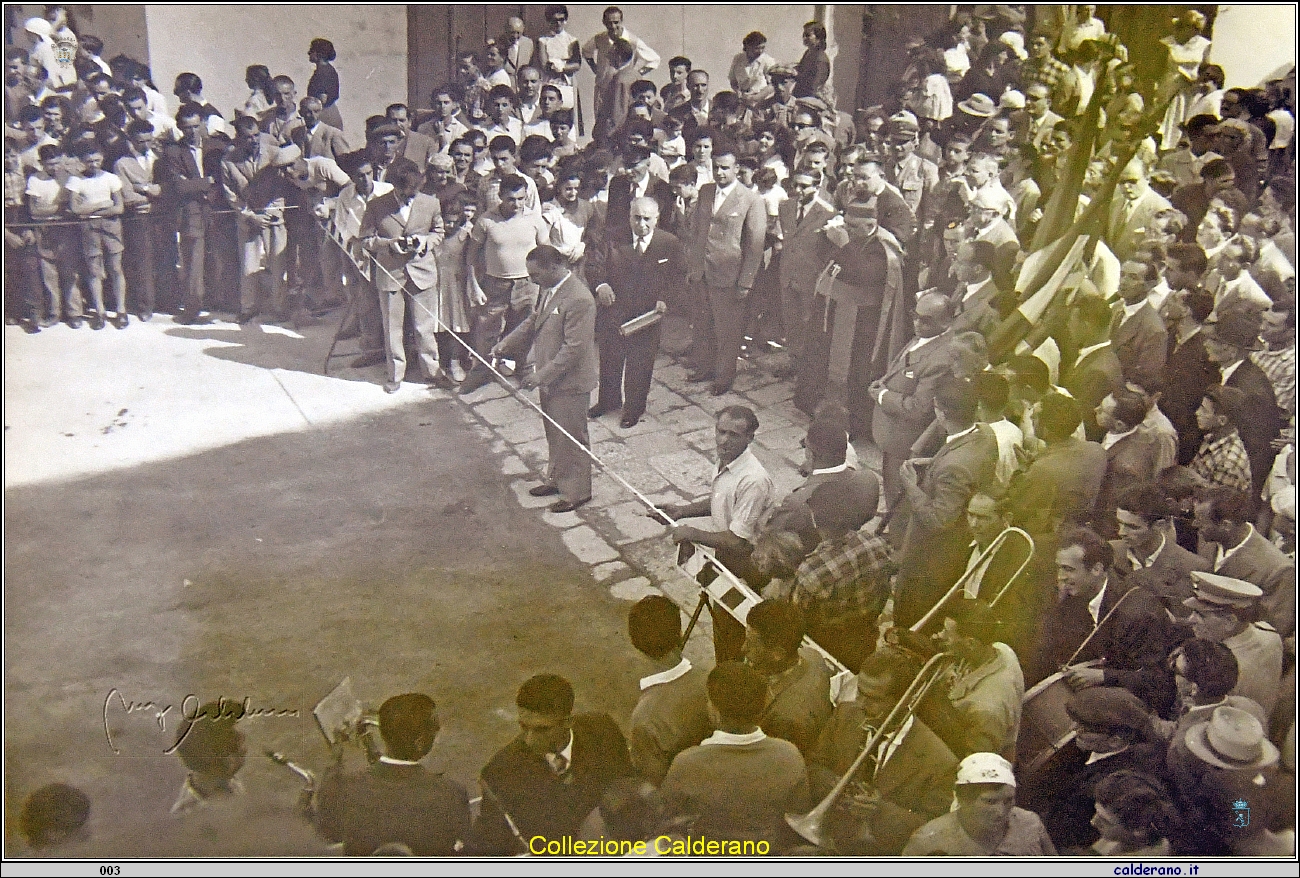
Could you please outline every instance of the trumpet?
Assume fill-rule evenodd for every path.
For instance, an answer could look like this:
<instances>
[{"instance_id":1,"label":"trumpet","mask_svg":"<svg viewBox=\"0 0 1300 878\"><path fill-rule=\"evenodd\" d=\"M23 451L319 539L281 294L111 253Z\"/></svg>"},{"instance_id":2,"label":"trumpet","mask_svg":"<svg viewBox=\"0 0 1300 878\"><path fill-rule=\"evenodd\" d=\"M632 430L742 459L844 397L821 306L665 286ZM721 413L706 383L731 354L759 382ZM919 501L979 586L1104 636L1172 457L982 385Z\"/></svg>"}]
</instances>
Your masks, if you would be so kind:
<instances>
[{"instance_id":1,"label":"trumpet","mask_svg":"<svg viewBox=\"0 0 1300 878\"><path fill-rule=\"evenodd\" d=\"M832 789L813 810L805 814L786 814L785 819L788 825L803 838L812 844L821 847L826 841L824 826L827 816L849 786L869 755L873 753L884 738L895 733L914 712L939 679L956 666L958 659L950 653L938 653L928 659L877 729L868 739L858 756Z\"/></svg>"},{"instance_id":2,"label":"trumpet","mask_svg":"<svg viewBox=\"0 0 1300 878\"><path fill-rule=\"evenodd\" d=\"M1025 530L1012 526L1003 530L978 557L969 570L965 572L933 607L919 620L908 629L914 633L919 633L936 618L945 605L977 575L981 577L986 573L995 555L1012 535L1019 535L1027 544L1029 550L1024 560L989 603L992 608L1006 594L1010 587L1023 573L1033 558L1036 546L1032 537Z\"/></svg>"}]
</instances>

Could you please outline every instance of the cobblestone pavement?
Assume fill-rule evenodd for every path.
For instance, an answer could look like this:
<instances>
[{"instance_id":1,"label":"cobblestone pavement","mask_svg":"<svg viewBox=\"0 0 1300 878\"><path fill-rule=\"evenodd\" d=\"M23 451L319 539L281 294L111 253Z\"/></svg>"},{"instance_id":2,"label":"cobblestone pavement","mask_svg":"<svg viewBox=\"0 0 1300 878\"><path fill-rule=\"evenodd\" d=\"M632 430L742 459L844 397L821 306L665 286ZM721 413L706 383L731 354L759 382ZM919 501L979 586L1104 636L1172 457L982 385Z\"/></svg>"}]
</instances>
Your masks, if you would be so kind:
<instances>
[{"instance_id":1,"label":"cobblestone pavement","mask_svg":"<svg viewBox=\"0 0 1300 878\"><path fill-rule=\"evenodd\" d=\"M621 429L618 411L588 422L592 451L612 470L655 503L684 503L707 495L715 467L714 413L730 405L747 405L757 413L760 425L751 449L773 476L779 499L802 481L796 469L803 461L802 443L810 418L793 405L793 381L778 379L774 373L789 360L783 352L769 349L742 359L732 391L719 397L710 396L706 385L688 383L686 367L677 354L685 350L688 330L674 321L665 321L664 339L656 363L646 414L634 428ZM676 567L674 545L666 536L666 528L645 516L646 506L606 471L593 467L593 501L573 512L555 515L544 510L555 498L532 498L528 492L546 470L547 450L541 418L497 383L465 396L463 415L499 456L502 474L513 481L511 487L521 506L539 509L544 521L559 530L566 546L616 598L633 602L650 593L665 593L689 614L698 602L698 586ZM710 617L704 613L685 651L694 663L713 664ZM879 453L867 439L854 443L866 466L879 471ZM535 391L526 394L536 403Z\"/></svg>"}]
</instances>

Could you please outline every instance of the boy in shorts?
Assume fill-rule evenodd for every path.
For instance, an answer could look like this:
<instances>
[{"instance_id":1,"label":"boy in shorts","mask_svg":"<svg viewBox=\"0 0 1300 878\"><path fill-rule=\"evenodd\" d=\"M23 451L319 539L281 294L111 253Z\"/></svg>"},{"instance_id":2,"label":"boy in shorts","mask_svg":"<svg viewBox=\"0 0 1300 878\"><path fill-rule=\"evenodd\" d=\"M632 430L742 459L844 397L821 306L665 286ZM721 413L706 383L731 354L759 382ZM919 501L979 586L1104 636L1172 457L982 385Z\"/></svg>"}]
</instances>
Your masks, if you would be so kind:
<instances>
[{"instance_id":1,"label":"boy in shorts","mask_svg":"<svg viewBox=\"0 0 1300 878\"><path fill-rule=\"evenodd\" d=\"M103 329L105 322L104 279L110 280L115 328L125 329L129 322L125 303L126 287L122 267L123 248L121 218L124 211L123 184L118 176L104 170L104 152L96 142L85 142L77 152L85 170L82 175L69 177L66 186L69 193L69 208L73 215L85 219L81 229L82 252L86 263L89 288L93 310L89 321L93 330Z\"/></svg>"}]
</instances>

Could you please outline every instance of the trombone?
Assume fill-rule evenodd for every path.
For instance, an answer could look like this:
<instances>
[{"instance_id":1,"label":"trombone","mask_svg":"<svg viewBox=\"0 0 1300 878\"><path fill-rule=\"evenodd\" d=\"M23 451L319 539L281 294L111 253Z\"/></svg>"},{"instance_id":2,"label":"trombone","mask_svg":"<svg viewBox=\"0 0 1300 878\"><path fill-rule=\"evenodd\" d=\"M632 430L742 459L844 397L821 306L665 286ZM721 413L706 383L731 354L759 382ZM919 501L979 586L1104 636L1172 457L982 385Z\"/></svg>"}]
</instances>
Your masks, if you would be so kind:
<instances>
[{"instance_id":1,"label":"trombone","mask_svg":"<svg viewBox=\"0 0 1300 878\"><path fill-rule=\"evenodd\" d=\"M832 789L814 809L806 814L786 814L785 819L788 825L811 844L821 847L825 842L824 825L826 817L847 788L869 755L873 753L887 734L893 735L915 711L937 681L957 664L957 658L949 653L938 653L928 659L877 729L869 738L856 759Z\"/></svg>"},{"instance_id":2,"label":"trombone","mask_svg":"<svg viewBox=\"0 0 1300 878\"><path fill-rule=\"evenodd\" d=\"M995 555L1012 535L1019 535L1027 544L1029 550L1024 560L989 603L992 608L1007 592L1012 584L1021 576L1033 558L1036 546L1032 537L1019 527L1012 526L1003 530L977 558L975 562L925 615L908 629L913 633L919 633L934 620L947 603L977 575L981 577L986 573Z\"/></svg>"}]
</instances>

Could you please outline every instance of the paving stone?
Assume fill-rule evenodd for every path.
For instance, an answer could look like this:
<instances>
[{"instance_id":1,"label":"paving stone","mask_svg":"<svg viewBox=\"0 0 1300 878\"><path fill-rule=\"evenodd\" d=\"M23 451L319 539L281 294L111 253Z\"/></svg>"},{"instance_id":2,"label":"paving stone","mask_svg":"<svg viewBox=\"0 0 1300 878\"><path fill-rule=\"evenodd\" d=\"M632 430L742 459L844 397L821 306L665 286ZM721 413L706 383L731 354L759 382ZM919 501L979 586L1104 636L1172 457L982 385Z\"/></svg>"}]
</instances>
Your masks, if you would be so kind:
<instances>
[{"instance_id":1,"label":"paving stone","mask_svg":"<svg viewBox=\"0 0 1300 878\"><path fill-rule=\"evenodd\" d=\"M522 475L528 473L529 469L522 459L513 454L508 454L502 459L501 464L502 473L507 476Z\"/></svg>"},{"instance_id":2,"label":"paving stone","mask_svg":"<svg viewBox=\"0 0 1300 878\"><path fill-rule=\"evenodd\" d=\"M756 410L760 424L756 435L761 436L770 432L798 426L790 421L779 412L769 407Z\"/></svg>"},{"instance_id":3,"label":"paving stone","mask_svg":"<svg viewBox=\"0 0 1300 878\"><path fill-rule=\"evenodd\" d=\"M486 427L481 424L476 423L471 425L472 431L486 443L493 441L497 437L491 428Z\"/></svg>"},{"instance_id":4,"label":"paving stone","mask_svg":"<svg viewBox=\"0 0 1300 878\"><path fill-rule=\"evenodd\" d=\"M495 381L492 381L472 393L460 397L473 405L477 405L486 401L498 400L511 396L510 392L503 386Z\"/></svg>"},{"instance_id":5,"label":"paving stone","mask_svg":"<svg viewBox=\"0 0 1300 878\"><path fill-rule=\"evenodd\" d=\"M508 442L517 445L545 437L545 427L540 417L530 412L519 412L515 419L496 428L500 435Z\"/></svg>"},{"instance_id":6,"label":"paving stone","mask_svg":"<svg viewBox=\"0 0 1300 878\"><path fill-rule=\"evenodd\" d=\"M710 427L692 432L680 437L681 441L699 450L708 456L716 452L716 428Z\"/></svg>"},{"instance_id":7,"label":"paving stone","mask_svg":"<svg viewBox=\"0 0 1300 878\"><path fill-rule=\"evenodd\" d=\"M623 443L632 458L637 459L645 459L652 456L680 449L681 445L679 437L675 431L661 429L651 433L644 433L626 438Z\"/></svg>"},{"instance_id":8,"label":"paving stone","mask_svg":"<svg viewBox=\"0 0 1300 878\"><path fill-rule=\"evenodd\" d=\"M661 424L678 432L683 433L703 429L713 430L715 418L708 412L694 405L689 405L683 408L677 409L657 416Z\"/></svg>"},{"instance_id":9,"label":"paving stone","mask_svg":"<svg viewBox=\"0 0 1300 878\"><path fill-rule=\"evenodd\" d=\"M713 414L724 408L735 405L750 405L748 400L734 391L730 391L720 396L714 396L705 389L700 396L695 397L695 402L703 409Z\"/></svg>"},{"instance_id":10,"label":"paving stone","mask_svg":"<svg viewBox=\"0 0 1300 878\"><path fill-rule=\"evenodd\" d=\"M664 477L643 461L631 463L626 463L615 468L619 476L634 488L641 493L654 492L660 492L670 487ZM612 485L616 486L616 493L609 496L624 496L630 494L627 488L611 477L606 475Z\"/></svg>"},{"instance_id":11,"label":"paving stone","mask_svg":"<svg viewBox=\"0 0 1300 878\"><path fill-rule=\"evenodd\" d=\"M591 573L594 579L599 582L603 582L616 575L628 569L627 565L620 561L613 561L597 565L592 568Z\"/></svg>"},{"instance_id":12,"label":"paving stone","mask_svg":"<svg viewBox=\"0 0 1300 878\"><path fill-rule=\"evenodd\" d=\"M494 426L499 427L510 423L519 418L522 412L526 411L526 407L513 398L497 398L473 405L474 410L481 418Z\"/></svg>"},{"instance_id":13,"label":"paving stone","mask_svg":"<svg viewBox=\"0 0 1300 878\"><path fill-rule=\"evenodd\" d=\"M665 525L646 517L646 507L640 501L633 501L618 504L602 510L600 514L609 521L619 537L614 540L618 545L653 538L662 537L665 533Z\"/></svg>"},{"instance_id":14,"label":"paving stone","mask_svg":"<svg viewBox=\"0 0 1300 878\"><path fill-rule=\"evenodd\" d=\"M801 452L801 443L807 435L807 428L798 426L789 426L757 434L755 441L763 446L772 450L784 453Z\"/></svg>"},{"instance_id":15,"label":"paving stone","mask_svg":"<svg viewBox=\"0 0 1300 878\"><path fill-rule=\"evenodd\" d=\"M810 423L811 418L796 407L792 401L788 401L775 404L769 407L767 411L778 415L784 418L793 425L806 427Z\"/></svg>"},{"instance_id":16,"label":"paving stone","mask_svg":"<svg viewBox=\"0 0 1300 878\"><path fill-rule=\"evenodd\" d=\"M533 497L527 492L538 483L525 480L517 480L511 483L511 488L522 507L531 509L543 507L555 502L557 496Z\"/></svg>"},{"instance_id":17,"label":"paving stone","mask_svg":"<svg viewBox=\"0 0 1300 878\"><path fill-rule=\"evenodd\" d=\"M794 394L794 387L788 382L778 382L746 392L746 394L755 404L767 407L792 399Z\"/></svg>"},{"instance_id":18,"label":"paving stone","mask_svg":"<svg viewBox=\"0 0 1300 878\"><path fill-rule=\"evenodd\" d=\"M548 457L548 447L544 438L516 446L516 453L532 468L540 470L545 467Z\"/></svg>"},{"instance_id":19,"label":"paving stone","mask_svg":"<svg viewBox=\"0 0 1300 878\"><path fill-rule=\"evenodd\" d=\"M713 461L696 451L688 449L653 457L647 462L670 483L688 493L698 493L706 489L711 484L714 468Z\"/></svg>"},{"instance_id":20,"label":"paving stone","mask_svg":"<svg viewBox=\"0 0 1300 878\"><path fill-rule=\"evenodd\" d=\"M558 529L566 529L574 527L582 523L582 520L576 511L572 511L564 513L552 513L548 511L542 513L542 520L547 524ZM545 499L547 499L552 503L560 498L553 496Z\"/></svg>"},{"instance_id":21,"label":"paving stone","mask_svg":"<svg viewBox=\"0 0 1300 878\"><path fill-rule=\"evenodd\" d=\"M605 441L616 437L615 430L605 423L598 419L588 421L588 427L589 441L593 444Z\"/></svg>"},{"instance_id":22,"label":"paving stone","mask_svg":"<svg viewBox=\"0 0 1300 878\"><path fill-rule=\"evenodd\" d=\"M611 595L617 599L634 602L651 595L659 595L663 593L651 584L650 580L644 577L635 577L614 584L610 589Z\"/></svg>"},{"instance_id":23,"label":"paving stone","mask_svg":"<svg viewBox=\"0 0 1300 878\"><path fill-rule=\"evenodd\" d=\"M564 531L561 535L562 540L572 553L581 561L588 564L596 564L613 560L618 557L618 552L588 526L582 525Z\"/></svg>"}]
</instances>

